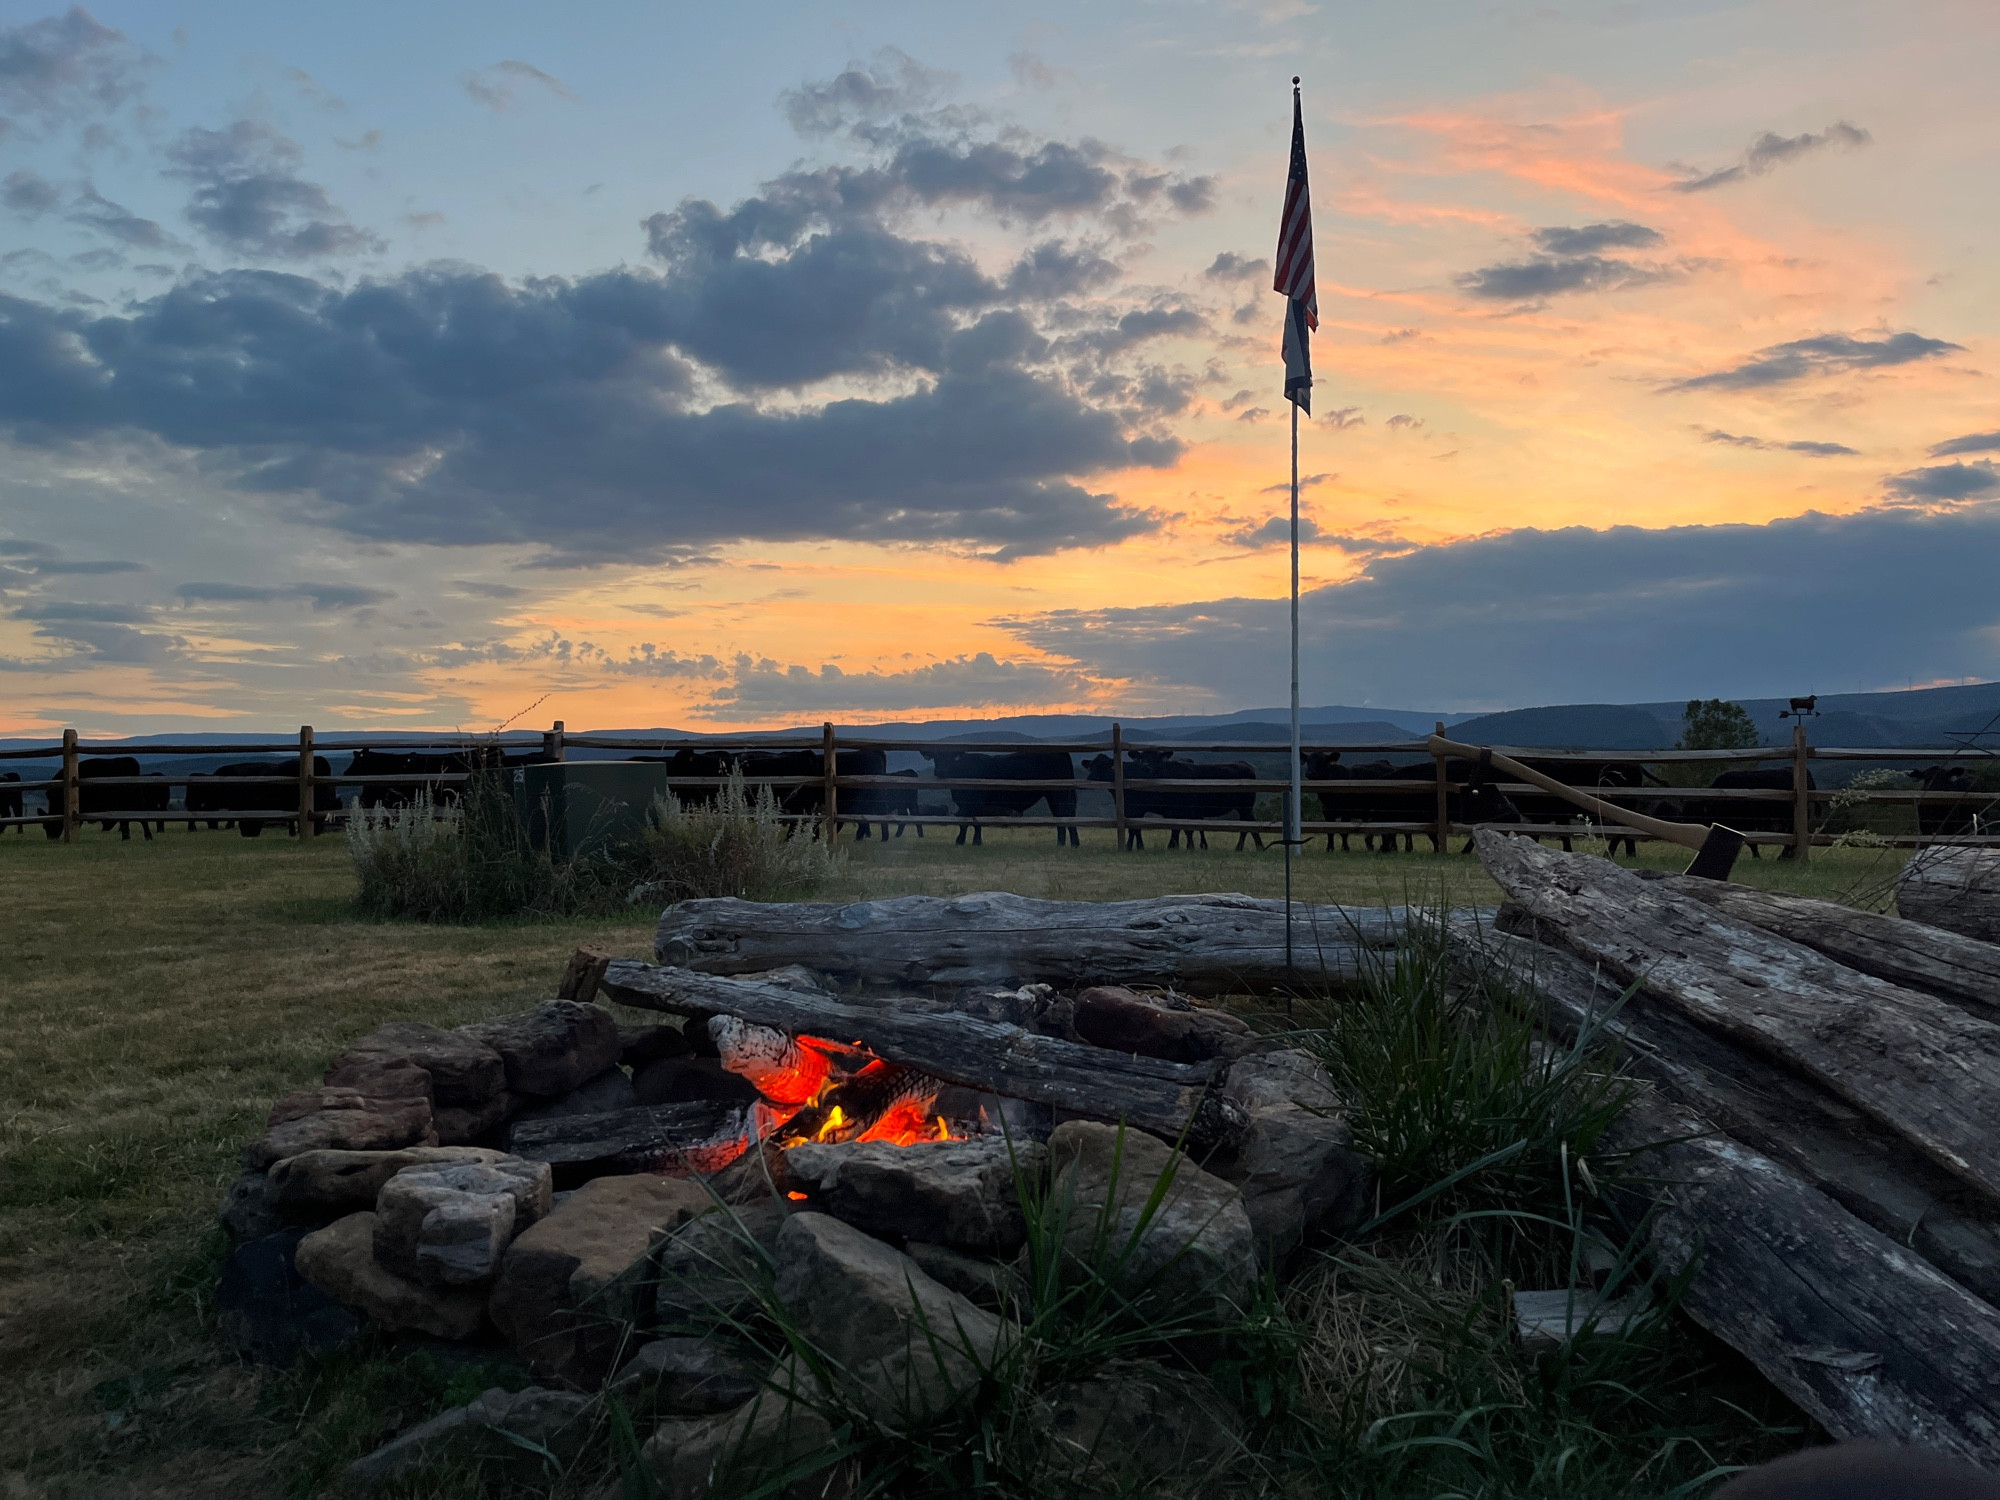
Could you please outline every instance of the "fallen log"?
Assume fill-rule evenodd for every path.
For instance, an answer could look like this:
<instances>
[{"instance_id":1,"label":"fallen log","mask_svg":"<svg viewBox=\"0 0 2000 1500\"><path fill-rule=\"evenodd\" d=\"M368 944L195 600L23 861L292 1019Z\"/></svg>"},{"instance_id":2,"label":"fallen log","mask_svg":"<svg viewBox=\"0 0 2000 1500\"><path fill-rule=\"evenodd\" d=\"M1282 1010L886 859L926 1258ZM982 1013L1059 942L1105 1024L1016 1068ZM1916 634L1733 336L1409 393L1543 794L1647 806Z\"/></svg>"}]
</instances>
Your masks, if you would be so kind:
<instances>
[{"instance_id":1,"label":"fallen log","mask_svg":"<svg viewBox=\"0 0 2000 1500\"><path fill-rule=\"evenodd\" d=\"M1797 1173L1725 1136L1715 1135L1704 1118L1656 1096L1637 1100L1606 1136L1615 1149L1638 1152L1633 1176L1652 1179L1649 1244L1669 1271L1697 1263L1681 1307L1697 1322L1750 1359L1769 1380L1839 1439L1870 1439L1941 1449L1986 1466L2000 1462L2000 1311L1810 1187Z\"/></svg>"},{"instance_id":2,"label":"fallen log","mask_svg":"<svg viewBox=\"0 0 2000 1500\"><path fill-rule=\"evenodd\" d=\"M596 1176L645 1172L667 1175L700 1175L718 1170L740 1153L750 1127L750 1110L741 1104L704 1100L516 1122L508 1132L508 1148L514 1155L551 1165L557 1189L570 1189Z\"/></svg>"},{"instance_id":3,"label":"fallen log","mask_svg":"<svg viewBox=\"0 0 2000 1500\"><path fill-rule=\"evenodd\" d=\"M1642 979L1648 991L1690 1018L1811 1078L1909 1142L1986 1196L2000 1200L2000 1027L1945 1001L1846 968L1807 947L1747 925L1605 860L1544 850L1530 840L1480 830L1475 836L1487 871L1549 936L1628 983Z\"/></svg>"},{"instance_id":4,"label":"fallen log","mask_svg":"<svg viewBox=\"0 0 2000 1500\"><path fill-rule=\"evenodd\" d=\"M1904 917L1986 942L2000 943L2000 850L1942 846L1934 846L1915 854L1899 875L1896 887L1897 908Z\"/></svg>"},{"instance_id":5,"label":"fallen log","mask_svg":"<svg viewBox=\"0 0 2000 1500\"><path fill-rule=\"evenodd\" d=\"M1981 1200L1921 1153L1810 1081L1781 1071L1680 1014L1640 988L1631 992L1574 955L1507 930L1515 912L1503 906L1495 927L1457 916L1448 927L1454 961L1461 972L1479 976L1495 964L1514 988L1537 996L1555 1031L1569 1041L1588 1029L1618 1047L1623 1071L1662 1087L1680 1104L1697 1110L1728 1135L1779 1161L1873 1228L1912 1248L1954 1280L1991 1302L2000 1303L2000 1209Z\"/></svg>"},{"instance_id":6,"label":"fallen log","mask_svg":"<svg viewBox=\"0 0 2000 1500\"><path fill-rule=\"evenodd\" d=\"M1355 979L1366 951L1394 948L1404 931L1403 910L1299 904L1294 913L1294 964L1286 966L1285 903L1233 894L1186 896L1106 903L1039 900L997 891L947 898L908 896L853 903L759 903L730 898L686 901L665 909L657 928L655 954L660 963L718 974L748 974L800 963L847 983L887 986L1051 983L1065 988L1117 984L1171 985L1190 992L1222 993L1282 990Z\"/></svg>"},{"instance_id":7,"label":"fallen log","mask_svg":"<svg viewBox=\"0 0 2000 1500\"><path fill-rule=\"evenodd\" d=\"M1206 1087L1217 1074L1213 1063L1186 1064L1102 1049L1033 1033L1012 1024L933 1007L915 997L859 1001L762 982L614 959L608 966L599 993L622 1004L689 1014L727 1014L787 1032L856 1044L886 1060L902 1063L944 1081L1049 1106L1091 1119L1126 1123L1172 1140L1186 1131L1192 1140L1211 1145L1232 1123L1228 1105Z\"/></svg>"},{"instance_id":8,"label":"fallen log","mask_svg":"<svg viewBox=\"0 0 2000 1500\"><path fill-rule=\"evenodd\" d=\"M1804 945L1846 965L1891 982L1976 1007L1990 1019L2000 1018L2000 946L1919 921L1851 909L1840 904L1723 882L1642 872L1642 878L1656 879L1666 890L1704 902L1729 916Z\"/></svg>"}]
</instances>

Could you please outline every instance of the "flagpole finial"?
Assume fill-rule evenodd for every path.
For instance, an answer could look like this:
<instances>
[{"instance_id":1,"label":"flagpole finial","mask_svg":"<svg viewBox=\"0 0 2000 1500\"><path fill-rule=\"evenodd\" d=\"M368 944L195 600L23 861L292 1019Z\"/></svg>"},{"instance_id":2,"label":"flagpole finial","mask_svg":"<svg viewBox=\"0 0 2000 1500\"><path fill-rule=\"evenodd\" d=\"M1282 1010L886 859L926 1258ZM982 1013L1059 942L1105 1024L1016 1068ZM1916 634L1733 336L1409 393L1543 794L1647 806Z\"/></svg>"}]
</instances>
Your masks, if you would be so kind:
<instances>
[{"instance_id":1,"label":"flagpole finial","mask_svg":"<svg viewBox=\"0 0 2000 1500\"><path fill-rule=\"evenodd\" d=\"M1292 82L1296 90L1299 87L1301 80L1298 75L1294 75Z\"/></svg>"}]
</instances>

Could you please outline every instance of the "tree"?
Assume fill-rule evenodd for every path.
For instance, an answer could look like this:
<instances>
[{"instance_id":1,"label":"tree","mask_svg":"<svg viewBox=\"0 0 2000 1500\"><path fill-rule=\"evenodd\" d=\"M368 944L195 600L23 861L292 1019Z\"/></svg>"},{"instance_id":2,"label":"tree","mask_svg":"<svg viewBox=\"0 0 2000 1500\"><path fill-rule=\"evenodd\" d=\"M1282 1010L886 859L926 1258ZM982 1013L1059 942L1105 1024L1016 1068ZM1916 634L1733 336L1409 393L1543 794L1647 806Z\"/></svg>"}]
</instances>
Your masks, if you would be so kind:
<instances>
[{"instance_id":1,"label":"tree","mask_svg":"<svg viewBox=\"0 0 2000 1500\"><path fill-rule=\"evenodd\" d=\"M1761 737L1750 715L1738 704L1720 699L1688 700L1683 714L1683 729L1676 748L1689 750L1740 749L1755 748L1761 744Z\"/></svg>"}]
</instances>

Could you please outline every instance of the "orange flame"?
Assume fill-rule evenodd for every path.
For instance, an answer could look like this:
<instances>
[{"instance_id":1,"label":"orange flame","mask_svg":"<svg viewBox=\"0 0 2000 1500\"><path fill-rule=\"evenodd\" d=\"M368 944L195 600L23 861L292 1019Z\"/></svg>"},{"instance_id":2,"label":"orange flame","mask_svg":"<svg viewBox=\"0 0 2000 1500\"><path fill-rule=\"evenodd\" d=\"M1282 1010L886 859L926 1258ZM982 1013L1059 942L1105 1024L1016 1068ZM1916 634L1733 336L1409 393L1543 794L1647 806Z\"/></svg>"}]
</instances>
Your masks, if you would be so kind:
<instances>
[{"instance_id":1,"label":"orange flame","mask_svg":"<svg viewBox=\"0 0 2000 1500\"><path fill-rule=\"evenodd\" d=\"M943 1118L936 1116L934 1134L926 1118L929 1100L914 1099L900 1102L893 1106L856 1138L862 1141L883 1141L906 1146L929 1140L949 1140L953 1138Z\"/></svg>"}]
</instances>

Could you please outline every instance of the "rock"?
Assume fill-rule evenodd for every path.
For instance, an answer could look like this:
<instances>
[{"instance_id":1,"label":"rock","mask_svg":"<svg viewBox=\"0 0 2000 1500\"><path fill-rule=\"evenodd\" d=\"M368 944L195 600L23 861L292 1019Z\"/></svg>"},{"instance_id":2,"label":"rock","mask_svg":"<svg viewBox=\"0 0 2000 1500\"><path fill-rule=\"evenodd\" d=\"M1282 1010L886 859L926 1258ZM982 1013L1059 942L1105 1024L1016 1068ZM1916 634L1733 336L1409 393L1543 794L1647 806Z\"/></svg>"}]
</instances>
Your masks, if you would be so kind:
<instances>
[{"instance_id":1,"label":"rock","mask_svg":"<svg viewBox=\"0 0 2000 1500\"><path fill-rule=\"evenodd\" d=\"M1254 1236L1238 1188L1200 1169L1179 1152L1148 1135L1094 1122L1070 1121L1057 1127L1049 1142L1055 1202L1067 1205L1066 1251L1114 1277L1133 1298L1199 1318L1225 1320L1250 1300L1258 1274ZM1148 1217L1146 1207L1156 1185L1171 1166L1174 1175L1165 1196Z\"/></svg>"},{"instance_id":2,"label":"rock","mask_svg":"<svg viewBox=\"0 0 2000 1500\"><path fill-rule=\"evenodd\" d=\"M323 1080L330 1085L346 1082L369 1064L384 1059L402 1060L421 1069L430 1076L433 1105L476 1108L485 1104L506 1087L506 1065L498 1052L475 1036L422 1023L394 1022L383 1025L348 1048L334 1063Z\"/></svg>"},{"instance_id":3,"label":"rock","mask_svg":"<svg viewBox=\"0 0 2000 1500\"><path fill-rule=\"evenodd\" d=\"M535 1102L514 1117L513 1124L572 1116L601 1114L637 1107L640 1103L630 1078L621 1068L613 1067L568 1093L552 1100Z\"/></svg>"},{"instance_id":4,"label":"rock","mask_svg":"<svg viewBox=\"0 0 2000 1500\"><path fill-rule=\"evenodd\" d=\"M617 1064L620 1045L617 1024L609 1012L595 1005L558 1000L547 1002L527 1013L459 1028L462 1033L498 1051L504 1062L508 1091L548 1099L565 1094Z\"/></svg>"},{"instance_id":5,"label":"rock","mask_svg":"<svg viewBox=\"0 0 2000 1500\"><path fill-rule=\"evenodd\" d=\"M467 1405L450 1410L415 1427L349 1465L343 1473L348 1495L369 1496L427 1467L479 1467L483 1475L495 1466L521 1472L521 1478L555 1477L547 1472L549 1461L534 1449L546 1449L559 1467L566 1467L581 1451L590 1429L588 1397L535 1387L512 1393L495 1386Z\"/></svg>"},{"instance_id":6,"label":"rock","mask_svg":"<svg viewBox=\"0 0 2000 1500\"><path fill-rule=\"evenodd\" d=\"M981 1370L1003 1354L1014 1333L1010 1325L931 1279L906 1255L829 1215L802 1211L787 1218L775 1246L775 1294L794 1319L802 1335L831 1359L854 1384L842 1392L884 1424L945 1409L977 1386Z\"/></svg>"},{"instance_id":7,"label":"rock","mask_svg":"<svg viewBox=\"0 0 2000 1500\"><path fill-rule=\"evenodd\" d=\"M688 1221L659 1244L652 1257L652 1318L661 1331L704 1333L722 1322L742 1318L755 1310L760 1282L789 1211L769 1200L707 1213Z\"/></svg>"},{"instance_id":8,"label":"rock","mask_svg":"<svg viewBox=\"0 0 2000 1500\"><path fill-rule=\"evenodd\" d=\"M636 1070L656 1060L687 1055L691 1045L678 1024L656 1024L636 1027L620 1026L620 1050L619 1063L626 1068Z\"/></svg>"},{"instance_id":9,"label":"rock","mask_svg":"<svg viewBox=\"0 0 2000 1500\"><path fill-rule=\"evenodd\" d=\"M662 1423L642 1450L666 1500L701 1500L713 1494L755 1493L782 1496L786 1500L813 1500L846 1493L830 1485L825 1470L838 1460L832 1424L815 1406L768 1390L732 1414L696 1421ZM806 1466L818 1454L826 1454L826 1465L774 1491L772 1482L787 1472Z\"/></svg>"},{"instance_id":10,"label":"rock","mask_svg":"<svg viewBox=\"0 0 2000 1500\"><path fill-rule=\"evenodd\" d=\"M360 1211L301 1238L294 1257L298 1274L306 1281L369 1318L376 1326L393 1331L415 1331L450 1340L469 1339L478 1332L485 1318L485 1298L481 1291L461 1288L434 1289L395 1275L378 1264L374 1253L375 1213Z\"/></svg>"},{"instance_id":11,"label":"rock","mask_svg":"<svg viewBox=\"0 0 2000 1500\"><path fill-rule=\"evenodd\" d=\"M292 1227L238 1244L224 1262L217 1287L217 1326L224 1339L239 1352L263 1363L286 1365L306 1350L326 1350L347 1342L360 1332L360 1322L352 1311L300 1276L295 1265L296 1248L309 1230Z\"/></svg>"},{"instance_id":12,"label":"rock","mask_svg":"<svg viewBox=\"0 0 2000 1500\"><path fill-rule=\"evenodd\" d=\"M748 1105L759 1098L756 1088L746 1079L724 1069L717 1058L687 1056L658 1059L636 1070L633 1081L637 1102L647 1105L709 1101Z\"/></svg>"},{"instance_id":13,"label":"rock","mask_svg":"<svg viewBox=\"0 0 2000 1500\"><path fill-rule=\"evenodd\" d=\"M376 1151L436 1144L427 1076L413 1067L393 1071L392 1082L407 1083L412 1075L423 1082L424 1092L395 1095L368 1094L351 1088L319 1088L288 1095L273 1108L267 1132L242 1150L244 1166L261 1171L281 1159L320 1149Z\"/></svg>"},{"instance_id":14,"label":"rock","mask_svg":"<svg viewBox=\"0 0 2000 1500\"><path fill-rule=\"evenodd\" d=\"M1525 1351L1536 1354L1548 1352L1586 1333L1604 1338L1625 1333L1649 1311L1650 1300L1642 1291L1609 1298L1589 1288L1547 1290L1515 1291L1513 1299L1517 1338Z\"/></svg>"},{"instance_id":15,"label":"rock","mask_svg":"<svg viewBox=\"0 0 2000 1500\"><path fill-rule=\"evenodd\" d=\"M971 1251L1002 1253L1017 1249L1026 1239L1016 1174L1038 1186L1049 1157L1045 1146L1025 1141L1012 1145L1000 1138L982 1137L959 1141L936 1141L900 1146L885 1142L798 1145L785 1154L791 1188L806 1191L813 1207L877 1236L922 1240Z\"/></svg>"},{"instance_id":16,"label":"rock","mask_svg":"<svg viewBox=\"0 0 2000 1500\"><path fill-rule=\"evenodd\" d=\"M1186 1063L1238 1056L1257 1047L1258 1040L1246 1022L1225 1012L1194 1008L1189 1002L1142 994L1120 986L1101 986L1084 990L1077 996L1067 1021L1078 1039L1111 1050Z\"/></svg>"},{"instance_id":17,"label":"rock","mask_svg":"<svg viewBox=\"0 0 2000 1500\"><path fill-rule=\"evenodd\" d=\"M273 1195L267 1173L246 1170L231 1181L218 1208L217 1218L236 1244L275 1233L286 1226Z\"/></svg>"},{"instance_id":18,"label":"rock","mask_svg":"<svg viewBox=\"0 0 2000 1500\"><path fill-rule=\"evenodd\" d=\"M988 1258L971 1255L945 1246L912 1241L905 1245L905 1252L924 1272L942 1285L982 1307L998 1312L1023 1306L1026 1302L1027 1284L1013 1265Z\"/></svg>"},{"instance_id":19,"label":"rock","mask_svg":"<svg viewBox=\"0 0 2000 1500\"><path fill-rule=\"evenodd\" d=\"M1050 1469L1066 1488L1097 1490L1104 1493L1194 1497L1218 1494L1241 1448L1237 1416L1196 1376L1139 1361L1118 1362L1095 1378L1058 1387L1048 1395Z\"/></svg>"},{"instance_id":20,"label":"rock","mask_svg":"<svg viewBox=\"0 0 2000 1500\"><path fill-rule=\"evenodd\" d=\"M498 1161L416 1166L399 1171L383 1188L376 1202L375 1254L379 1262L393 1273L435 1285L469 1285L490 1279L498 1271L500 1257L517 1234L551 1211L552 1175L546 1164L501 1157Z\"/></svg>"},{"instance_id":21,"label":"rock","mask_svg":"<svg viewBox=\"0 0 2000 1500\"><path fill-rule=\"evenodd\" d=\"M468 1145L488 1136L507 1120L519 1107L522 1100L503 1090L478 1106L447 1106L433 1108L433 1124L440 1146Z\"/></svg>"},{"instance_id":22,"label":"rock","mask_svg":"<svg viewBox=\"0 0 2000 1500\"><path fill-rule=\"evenodd\" d=\"M268 1174L271 1201L286 1212L342 1214L373 1207L384 1185L406 1167L506 1160L505 1152L461 1146L420 1146L391 1151L313 1150L275 1162Z\"/></svg>"},{"instance_id":23,"label":"rock","mask_svg":"<svg viewBox=\"0 0 2000 1500\"><path fill-rule=\"evenodd\" d=\"M1341 1102L1330 1080L1315 1059L1298 1051L1277 1051L1233 1063L1222 1093L1245 1111L1248 1121L1211 1166L1215 1173L1240 1187L1261 1257L1273 1266L1310 1235L1336 1233L1357 1223L1365 1207L1370 1183L1369 1163L1352 1149L1352 1132L1340 1114Z\"/></svg>"},{"instance_id":24,"label":"rock","mask_svg":"<svg viewBox=\"0 0 2000 1500\"><path fill-rule=\"evenodd\" d=\"M425 1071L402 1059L374 1058L347 1070L348 1080L342 1083L298 1090L280 1098L267 1113L267 1128L325 1111L366 1107L365 1101L420 1099L432 1101L431 1080Z\"/></svg>"},{"instance_id":25,"label":"rock","mask_svg":"<svg viewBox=\"0 0 2000 1500\"><path fill-rule=\"evenodd\" d=\"M649 1176L601 1177L585 1184L542 1220L518 1236L506 1252L491 1301L492 1317L510 1342L542 1374L593 1390L613 1366L630 1324L641 1314L647 1252L656 1241L713 1206L701 1186L684 1180Z\"/></svg>"},{"instance_id":26,"label":"rock","mask_svg":"<svg viewBox=\"0 0 2000 1500\"><path fill-rule=\"evenodd\" d=\"M508 1146L518 1156L551 1164L559 1187L570 1188L596 1177L637 1173L699 1175L722 1167L742 1153L751 1122L746 1107L706 1101L514 1122L507 1131Z\"/></svg>"},{"instance_id":27,"label":"rock","mask_svg":"<svg viewBox=\"0 0 2000 1500\"><path fill-rule=\"evenodd\" d=\"M682 1417L703 1416L734 1410L763 1390L759 1367L708 1339L669 1336L646 1343L617 1373L606 1389L637 1415Z\"/></svg>"}]
</instances>

